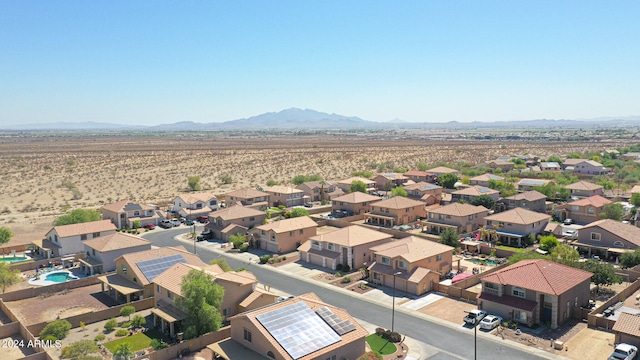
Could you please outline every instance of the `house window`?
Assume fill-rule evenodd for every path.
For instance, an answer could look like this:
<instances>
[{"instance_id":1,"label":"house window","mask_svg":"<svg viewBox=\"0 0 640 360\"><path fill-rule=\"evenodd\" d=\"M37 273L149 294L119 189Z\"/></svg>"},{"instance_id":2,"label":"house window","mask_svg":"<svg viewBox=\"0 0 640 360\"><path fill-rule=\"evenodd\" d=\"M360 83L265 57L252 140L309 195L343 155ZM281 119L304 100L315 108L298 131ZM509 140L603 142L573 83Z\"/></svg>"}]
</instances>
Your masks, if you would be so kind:
<instances>
[{"instance_id":1,"label":"house window","mask_svg":"<svg viewBox=\"0 0 640 360\"><path fill-rule=\"evenodd\" d=\"M230 308L226 308L224 309L223 310L223 316L228 316L232 315L232 309Z\"/></svg>"},{"instance_id":2,"label":"house window","mask_svg":"<svg viewBox=\"0 0 640 360\"><path fill-rule=\"evenodd\" d=\"M265 230L261 230L261 235L265 236L266 235L266 231Z\"/></svg>"},{"instance_id":3,"label":"house window","mask_svg":"<svg viewBox=\"0 0 640 360\"><path fill-rule=\"evenodd\" d=\"M441 261L442 259L442 254L438 254L436 257L436 261Z\"/></svg>"},{"instance_id":4,"label":"house window","mask_svg":"<svg viewBox=\"0 0 640 360\"><path fill-rule=\"evenodd\" d=\"M616 241L613 243L613 247L625 248L624 247L624 243L621 241Z\"/></svg>"},{"instance_id":5,"label":"house window","mask_svg":"<svg viewBox=\"0 0 640 360\"><path fill-rule=\"evenodd\" d=\"M215 204L216 206L216 200L211 200L209 203L209 204L214 206Z\"/></svg>"},{"instance_id":6,"label":"house window","mask_svg":"<svg viewBox=\"0 0 640 360\"><path fill-rule=\"evenodd\" d=\"M86 234L82 234L81 236L81 240L87 240L87 235Z\"/></svg>"},{"instance_id":7,"label":"house window","mask_svg":"<svg viewBox=\"0 0 640 360\"><path fill-rule=\"evenodd\" d=\"M133 215L135 216L139 216L140 214L140 212L138 211L134 211Z\"/></svg>"},{"instance_id":8,"label":"house window","mask_svg":"<svg viewBox=\"0 0 640 360\"><path fill-rule=\"evenodd\" d=\"M248 342L252 342L251 337L251 331L250 331L246 329L244 329L244 340Z\"/></svg>"},{"instance_id":9,"label":"house window","mask_svg":"<svg viewBox=\"0 0 640 360\"><path fill-rule=\"evenodd\" d=\"M494 283L489 282L485 282L484 285L485 288L488 289L496 291L500 290L499 289L499 285Z\"/></svg>"},{"instance_id":10,"label":"house window","mask_svg":"<svg viewBox=\"0 0 640 360\"><path fill-rule=\"evenodd\" d=\"M294 236L294 231L290 231L289 233L290 237L293 236Z\"/></svg>"},{"instance_id":11,"label":"house window","mask_svg":"<svg viewBox=\"0 0 640 360\"><path fill-rule=\"evenodd\" d=\"M122 265L122 271L126 274L127 269L126 265Z\"/></svg>"},{"instance_id":12,"label":"house window","mask_svg":"<svg viewBox=\"0 0 640 360\"><path fill-rule=\"evenodd\" d=\"M161 289L159 285L156 285L156 292L159 294L161 294Z\"/></svg>"},{"instance_id":13,"label":"house window","mask_svg":"<svg viewBox=\"0 0 640 360\"><path fill-rule=\"evenodd\" d=\"M525 323L527 322L527 316L526 312L517 310L515 310L514 313L514 320L518 322Z\"/></svg>"},{"instance_id":14,"label":"house window","mask_svg":"<svg viewBox=\"0 0 640 360\"><path fill-rule=\"evenodd\" d=\"M591 236L591 240L594 241L600 241L601 239L601 234L599 233L593 233L592 231Z\"/></svg>"},{"instance_id":15,"label":"house window","mask_svg":"<svg viewBox=\"0 0 640 360\"><path fill-rule=\"evenodd\" d=\"M96 253L95 249L92 249L92 255L95 256L96 254Z\"/></svg>"},{"instance_id":16,"label":"house window","mask_svg":"<svg viewBox=\"0 0 640 360\"><path fill-rule=\"evenodd\" d=\"M300 229L299 232L299 234L303 234L304 233L304 229Z\"/></svg>"},{"instance_id":17,"label":"house window","mask_svg":"<svg viewBox=\"0 0 640 360\"><path fill-rule=\"evenodd\" d=\"M249 221L250 220L251 221L255 221L255 217L250 217Z\"/></svg>"},{"instance_id":18,"label":"house window","mask_svg":"<svg viewBox=\"0 0 640 360\"><path fill-rule=\"evenodd\" d=\"M406 270L407 268L407 263L403 261L398 260L397 263L397 268Z\"/></svg>"},{"instance_id":19,"label":"house window","mask_svg":"<svg viewBox=\"0 0 640 360\"><path fill-rule=\"evenodd\" d=\"M272 351L268 351L267 354L268 357L274 359L275 359L275 357Z\"/></svg>"},{"instance_id":20,"label":"house window","mask_svg":"<svg viewBox=\"0 0 640 360\"><path fill-rule=\"evenodd\" d=\"M168 291L168 295L167 293L169 299L173 299L173 295L172 292Z\"/></svg>"},{"instance_id":21,"label":"house window","mask_svg":"<svg viewBox=\"0 0 640 360\"><path fill-rule=\"evenodd\" d=\"M579 206L574 205L572 206L571 207L571 211L577 211L579 210Z\"/></svg>"},{"instance_id":22,"label":"house window","mask_svg":"<svg viewBox=\"0 0 640 360\"><path fill-rule=\"evenodd\" d=\"M312 246L318 248L320 248L320 243L317 241L312 240Z\"/></svg>"},{"instance_id":23,"label":"house window","mask_svg":"<svg viewBox=\"0 0 640 360\"><path fill-rule=\"evenodd\" d=\"M99 237L101 234L100 232L95 232L97 233L93 233L93 238Z\"/></svg>"},{"instance_id":24,"label":"house window","mask_svg":"<svg viewBox=\"0 0 640 360\"><path fill-rule=\"evenodd\" d=\"M333 252L334 248L334 244L330 243L327 244L327 249L330 250L332 250Z\"/></svg>"},{"instance_id":25,"label":"house window","mask_svg":"<svg viewBox=\"0 0 640 360\"><path fill-rule=\"evenodd\" d=\"M473 220L473 215L469 215L468 218L468 220Z\"/></svg>"},{"instance_id":26,"label":"house window","mask_svg":"<svg viewBox=\"0 0 640 360\"><path fill-rule=\"evenodd\" d=\"M444 220L444 214L439 214L439 220Z\"/></svg>"},{"instance_id":27,"label":"house window","mask_svg":"<svg viewBox=\"0 0 640 360\"><path fill-rule=\"evenodd\" d=\"M517 287L513 287L512 293L513 295L514 296L522 298L525 298L525 291L523 288Z\"/></svg>"},{"instance_id":28,"label":"house window","mask_svg":"<svg viewBox=\"0 0 640 360\"><path fill-rule=\"evenodd\" d=\"M385 265L389 265L390 263L390 258L386 257L381 257L381 263Z\"/></svg>"},{"instance_id":29,"label":"house window","mask_svg":"<svg viewBox=\"0 0 640 360\"><path fill-rule=\"evenodd\" d=\"M594 214L595 212L595 208L591 207L590 206L587 210L587 213L590 214Z\"/></svg>"},{"instance_id":30,"label":"house window","mask_svg":"<svg viewBox=\"0 0 640 360\"><path fill-rule=\"evenodd\" d=\"M201 209L202 207L202 203L197 203L196 205L196 209Z\"/></svg>"}]
</instances>

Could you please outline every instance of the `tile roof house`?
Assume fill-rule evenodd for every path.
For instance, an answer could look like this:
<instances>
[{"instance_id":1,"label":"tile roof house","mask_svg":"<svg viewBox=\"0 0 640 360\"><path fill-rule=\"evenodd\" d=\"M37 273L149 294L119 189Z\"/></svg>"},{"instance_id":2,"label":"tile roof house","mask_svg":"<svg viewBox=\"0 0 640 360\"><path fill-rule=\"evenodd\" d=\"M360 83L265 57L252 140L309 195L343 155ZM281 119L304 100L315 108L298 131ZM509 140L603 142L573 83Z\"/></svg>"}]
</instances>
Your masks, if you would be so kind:
<instances>
[{"instance_id":1,"label":"tile roof house","mask_svg":"<svg viewBox=\"0 0 640 360\"><path fill-rule=\"evenodd\" d=\"M498 160L493 160L485 162L486 166L492 169L500 168L503 172L508 172L514 169L516 164L511 161L507 160L503 160L497 159Z\"/></svg>"},{"instance_id":2,"label":"tile roof house","mask_svg":"<svg viewBox=\"0 0 640 360\"><path fill-rule=\"evenodd\" d=\"M407 193L408 197L414 199L418 199L423 202L427 205L435 204L440 202L442 198L442 187L438 185L426 182L419 182L417 183L403 186Z\"/></svg>"},{"instance_id":3,"label":"tile roof house","mask_svg":"<svg viewBox=\"0 0 640 360\"><path fill-rule=\"evenodd\" d=\"M122 201L102 206L101 211L103 220L109 219L118 228L133 228L134 221L140 221L140 228L148 224L158 225L159 219L160 217L156 211L156 207L148 205L141 204L127 200Z\"/></svg>"},{"instance_id":4,"label":"tile roof house","mask_svg":"<svg viewBox=\"0 0 640 360\"><path fill-rule=\"evenodd\" d=\"M405 172L403 175L413 181L417 183L420 182L435 183L437 179L437 176L429 172L425 171L413 170L412 170Z\"/></svg>"},{"instance_id":5,"label":"tile roof house","mask_svg":"<svg viewBox=\"0 0 640 360\"><path fill-rule=\"evenodd\" d=\"M544 186L550 183L554 183L552 181L544 179L522 179L516 184L516 188L521 192L535 190L535 187L542 186Z\"/></svg>"},{"instance_id":6,"label":"tile roof house","mask_svg":"<svg viewBox=\"0 0 640 360\"><path fill-rule=\"evenodd\" d=\"M303 183L296 186L296 188L302 190L305 194L305 198L309 201L317 201L330 200L336 197L344 195L344 191L342 189L338 188L336 184L331 183L323 181L309 181Z\"/></svg>"},{"instance_id":7,"label":"tile roof house","mask_svg":"<svg viewBox=\"0 0 640 360\"><path fill-rule=\"evenodd\" d=\"M142 251L151 249L151 242L140 237L124 233L113 233L84 241L84 247L85 257L79 260L81 269L86 275L92 275L116 271L115 259L127 253Z\"/></svg>"},{"instance_id":8,"label":"tile roof house","mask_svg":"<svg viewBox=\"0 0 640 360\"><path fill-rule=\"evenodd\" d=\"M425 203L423 202L407 198L401 196L398 196L371 204L371 210L365 214L365 223L379 226L392 227L398 225L405 225L426 217Z\"/></svg>"},{"instance_id":9,"label":"tile roof house","mask_svg":"<svg viewBox=\"0 0 640 360\"><path fill-rule=\"evenodd\" d=\"M637 347L640 346L640 314L633 314L625 312L621 312L612 328L615 335L615 344L626 343Z\"/></svg>"},{"instance_id":10,"label":"tile roof house","mask_svg":"<svg viewBox=\"0 0 640 360\"><path fill-rule=\"evenodd\" d=\"M392 241L392 235L373 230L359 225L351 225L337 230L312 237L298 248L299 255L299 259L313 264L334 270L336 270L338 265L342 267L347 265L352 269L357 269L363 267L365 263L370 263L373 259L370 247Z\"/></svg>"},{"instance_id":11,"label":"tile roof house","mask_svg":"<svg viewBox=\"0 0 640 360\"><path fill-rule=\"evenodd\" d=\"M218 211L211 215L209 223L205 225L205 229L212 231L214 238L224 241L228 241L231 236L240 233L246 233L248 229L249 229L262 224L266 218L266 213L263 211L257 210L253 208L234 205Z\"/></svg>"},{"instance_id":12,"label":"tile roof house","mask_svg":"<svg viewBox=\"0 0 640 360\"><path fill-rule=\"evenodd\" d=\"M504 177L496 175L490 173L486 173L481 175L469 178L469 185L473 186L474 185L488 187L490 186L492 180L495 181L504 181L505 179Z\"/></svg>"},{"instance_id":13,"label":"tile roof house","mask_svg":"<svg viewBox=\"0 0 640 360\"><path fill-rule=\"evenodd\" d=\"M258 248L266 250L270 252L279 254L293 252L302 244L306 242L309 238L315 236L318 224L308 216L299 217L275 221L262 225L260 225L249 231L252 241L258 242Z\"/></svg>"},{"instance_id":14,"label":"tile roof house","mask_svg":"<svg viewBox=\"0 0 640 360\"><path fill-rule=\"evenodd\" d=\"M170 247L154 248L147 250L125 254L115 259L117 273L99 276L98 279L102 284L102 292L105 292L111 297L118 301L127 303L137 300L154 296L154 287L152 283L154 279L164 271L177 263L184 263L205 268L209 266L201 260L198 256L188 251L182 246Z\"/></svg>"},{"instance_id":15,"label":"tile roof house","mask_svg":"<svg viewBox=\"0 0 640 360\"><path fill-rule=\"evenodd\" d=\"M210 212L218 210L218 200L211 192L196 192L194 193L188 193L177 196L172 203L173 210L178 212L179 215L186 218L194 220L199 216L207 215L208 216Z\"/></svg>"},{"instance_id":16,"label":"tile roof house","mask_svg":"<svg viewBox=\"0 0 640 360\"><path fill-rule=\"evenodd\" d=\"M574 174L591 175L607 175L611 172L611 168L606 168L600 163L592 160L582 159L565 159L562 165L564 170L568 172L573 172Z\"/></svg>"},{"instance_id":17,"label":"tile roof house","mask_svg":"<svg viewBox=\"0 0 640 360\"><path fill-rule=\"evenodd\" d=\"M400 173L382 173L377 175L371 180L375 181L377 189L385 191L388 191L395 187L404 185L409 179L409 178Z\"/></svg>"},{"instance_id":18,"label":"tile roof house","mask_svg":"<svg viewBox=\"0 0 640 360\"><path fill-rule=\"evenodd\" d=\"M599 195L595 195L590 197L574 201L555 207L556 214L556 218L562 221L566 219L572 219L575 223L582 224L587 224L599 220L601 212L604 210L604 206L612 203L613 202Z\"/></svg>"},{"instance_id":19,"label":"tile roof house","mask_svg":"<svg viewBox=\"0 0 640 360\"><path fill-rule=\"evenodd\" d=\"M433 284L440 281L440 277L451 270L453 247L414 236L401 239L375 246L370 249L374 254L373 263L368 267L369 273L369 281L391 287L411 294L420 295L432 290Z\"/></svg>"},{"instance_id":20,"label":"tile roof house","mask_svg":"<svg viewBox=\"0 0 640 360\"><path fill-rule=\"evenodd\" d=\"M427 219L420 222L421 223L423 232L439 235L447 228L455 228L458 234L463 234L472 232L481 227L485 224L485 218L488 214L489 210L482 206L475 206L470 204L456 203L451 204L428 210L428 214Z\"/></svg>"},{"instance_id":21,"label":"tile roof house","mask_svg":"<svg viewBox=\"0 0 640 360\"><path fill-rule=\"evenodd\" d=\"M605 219L596 221L586 225L578 230L578 239L572 243L581 252L586 252L589 256L594 255L598 255L603 259L615 259L625 252L632 251L640 246L640 228L611 219Z\"/></svg>"},{"instance_id":22,"label":"tile roof house","mask_svg":"<svg viewBox=\"0 0 640 360\"><path fill-rule=\"evenodd\" d=\"M332 213L342 213L348 216L362 214L368 212L372 203L380 201L380 197L359 192L352 192L332 199Z\"/></svg>"},{"instance_id":23,"label":"tile roof house","mask_svg":"<svg viewBox=\"0 0 640 360\"><path fill-rule=\"evenodd\" d=\"M537 212L544 213L546 212L546 195L534 190L530 190L532 191L527 191L511 196L504 198L503 201L506 209L522 208Z\"/></svg>"},{"instance_id":24,"label":"tile roof house","mask_svg":"<svg viewBox=\"0 0 640 360\"><path fill-rule=\"evenodd\" d=\"M231 207L239 202L242 206L254 208L260 210L266 210L269 206L269 194L259 190L248 188L244 188L246 189L241 189L232 191L225 194L225 203L227 207Z\"/></svg>"},{"instance_id":25,"label":"tile roof house","mask_svg":"<svg viewBox=\"0 0 640 360\"><path fill-rule=\"evenodd\" d=\"M536 212L521 208L516 208L487 216L485 219L487 227L496 231L499 241L507 245L520 247L526 243L522 240L530 235L536 235L542 233L551 219L550 215Z\"/></svg>"},{"instance_id":26,"label":"tile roof house","mask_svg":"<svg viewBox=\"0 0 640 360\"><path fill-rule=\"evenodd\" d=\"M291 186L283 186L277 185L270 187L264 189L264 192L268 193L269 195L270 206L275 207L282 205L289 207L303 205L304 201L305 191L295 188Z\"/></svg>"},{"instance_id":27,"label":"tile roof house","mask_svg":"<svg viewBox=\"0 0 640 360\"><path fill-rule=\"evenodd\" d=\"M489 313L499 315L505 320L509 320L525 324L530 327L536 324L542 324L549 323L553 330L572 318L580 318L580 308L588 305L590 297L590 286L592 273L546 260L537 259L535 260L524 260L487 275L481 277L482 291L478 297L478 306Z\"/></svg>"},{"instance_id":28,"label":"tile roof house","mask_svg":"<svg viewBox=\"0 0 640 360\"><path fill-rule=\"evenodd\" d=\"M596 195L604 196L604 187L600 185L589 182L583 181L575 182L564 187L570 191L570 197L588 197Z\"/></svg>"},{"instance_id":29,"label":"tile roof house","mask_svg":"<svg viewBox=\"0 0 640 360\"><path fill-rule=\"evenodd\" d=\"M477 186L470 186L470 187L452 192L452 202L456 202L465 201L469 203L473 202L475 198L481 196L486 195L494 199L494 200L498 200L500 193L498 190L487 188L489 187Z\"/></svg>"},{"instance_id":30,"label":"tile roof house","mask_svg":"<svg viewBox=\"0 0 640 360\"><path fill-rule=\"evenodd\" d=\"M450 174L459 175L459 173L457 170L442 166L441 166L430 169L428 169L427 172L431 173L437 176L438 177L445 174Z\"/></svg>"},{"instance_id":31,"label":"tile roof house","mask_svg":"<svg viewBox=\"0 0 640 360\"><path fill-rule=\"evenodd\" d=\"M313 293L309 293L281 301L271 305L239 314L230 318L231 337L208 346L213 352L215 357L225 359L255 359L259 358L291 360L339 359L356 359L366 352L365 339L369 332L344 310L325 303Z\"/></svg>"},{"instance_id":32,"label":"tile roof house","mask_svg":"<svg viewBox=\"0 0 640 360\"><path fill-rule=\"evenodd\" d=\"M562 167L559 163L555 162L540 162L538 165L541 171L548 172L558 172L562 171Z\"/></svg>"},{"instance_id":33,"label":"tile roof house","mask_svg":"<svg viewBox=\"0 0 640 360\"><path fill-rule=\"evenodd\" d=\"M45 234L45 238L39 240L33 241L36 253L46 258L57 257L81 253L85 251L83 241L114 233L117 227L109 220L100 220L96 221L67 225L55 226Z\"/></svg>"},{"instance_id":34,"label":"tile roof house","mask_svg":"<svg viewBox=\"0 0 640 360\"><path fill-rule=\"evenodd\" d=\"M346 193L351 193L351 186L354 181L362 181L365 185L368 193L376 190L376 185L375 181L362 177L349 177L351 178L344 179L337 182L337 186Z\"/></svg>"}]
</instances>

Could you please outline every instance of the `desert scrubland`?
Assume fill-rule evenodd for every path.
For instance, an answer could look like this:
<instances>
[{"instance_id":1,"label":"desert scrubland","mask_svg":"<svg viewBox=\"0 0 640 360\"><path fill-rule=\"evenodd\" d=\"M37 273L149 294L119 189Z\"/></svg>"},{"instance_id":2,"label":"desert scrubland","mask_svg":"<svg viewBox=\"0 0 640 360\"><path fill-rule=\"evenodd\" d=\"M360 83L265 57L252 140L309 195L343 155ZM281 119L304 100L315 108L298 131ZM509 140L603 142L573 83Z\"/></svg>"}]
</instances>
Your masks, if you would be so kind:
<instances>
[{"instance_id":1,"label":"desert scrubland","mask_svg":"<svg viewBox=\"0 0 640 360\"><path fill-rule=\"evenodd\" d=\"M2 183L0 194L0 223L25 223L41 221L59 215L70 208L89 208L124 199L162 205L171 200L178 194L187 190L187 176L201 176L203 189L218 194L244 187L264 186L268 178L287 185L293 176L300 174L319 174L328 180L336 180L350 176L353 171L370 170L373 165L388 162L397 167L415 168L418 162L433 164L440 162L452 164L462 161L474 164L503 155L529 153L541 156L562 155L573 152L596 151L624 145L624 140L576 141L492 140L428 139L397 133L358 134L286 135L272 135L154 134L123 135L55 134L36 133L22 136L13 135L0 137L0 168ZM224 185L220 178L230 174L232 182Z\"/></svg>"}]
</instances>

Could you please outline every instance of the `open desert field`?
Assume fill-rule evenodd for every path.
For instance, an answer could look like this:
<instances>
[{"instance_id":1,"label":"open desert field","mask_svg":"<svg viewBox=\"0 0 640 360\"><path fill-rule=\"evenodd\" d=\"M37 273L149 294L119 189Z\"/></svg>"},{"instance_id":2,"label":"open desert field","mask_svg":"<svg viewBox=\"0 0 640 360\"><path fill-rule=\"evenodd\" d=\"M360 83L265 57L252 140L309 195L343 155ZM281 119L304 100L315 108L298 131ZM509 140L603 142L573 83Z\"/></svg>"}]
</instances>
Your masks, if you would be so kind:
<instances>
[{"instance_id":1,"label":"open desert field","mask_svg":"<svg viewBox=\"0 0 640 360\"><path fill-rule=\"evenodd\" d=\"M543 157L555 154L563 155L575 151L600 150L623 145L623 140L572 142L516 140L511 141L447 139L420 137L400 131L385 133L298 135L263 135L198 133L133 135L117 134L58 134L36 133L26 135L10 134L0 138L0 172L3 184L0 194L0 223L35 223L49 220L71 208L95 208L107 203L125 199L164 205L178 194L187 190L187 176L201 176L203 188L217 194L244 187L264 186L269 178L283 184L288 184L293 176L300 174L319 174L329 181L348 177L354 171L375 169L375 165L387 162L395 167L415 167L418 162L433 164L440 162L455 163L462 161L474 164L508 154L532 153ZM229 174L233 182L225 184L220 179Z\"/></svg>"}]
</instances>

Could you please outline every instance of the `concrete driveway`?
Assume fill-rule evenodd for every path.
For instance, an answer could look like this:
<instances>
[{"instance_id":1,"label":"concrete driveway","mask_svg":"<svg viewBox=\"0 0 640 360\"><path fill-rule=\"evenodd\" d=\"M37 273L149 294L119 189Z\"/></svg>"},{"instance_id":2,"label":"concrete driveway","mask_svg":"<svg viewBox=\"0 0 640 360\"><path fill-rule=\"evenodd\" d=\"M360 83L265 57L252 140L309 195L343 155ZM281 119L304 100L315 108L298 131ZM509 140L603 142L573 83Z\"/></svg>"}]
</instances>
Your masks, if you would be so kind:
<instances>
[{"instance_id":1,"label":"concrete driveway","mask_svg":"<svg viewBox=\"0 0 640 360\"><path fill-rule=\"evenodd\" d=\"M582 360L589 359L607 359L609 355L613 352L615 335L614 334L589 328L585 328L565 343L567 351L558 351L557 354L564 356L570 359Z\"/></svg>"}]
</instances>

